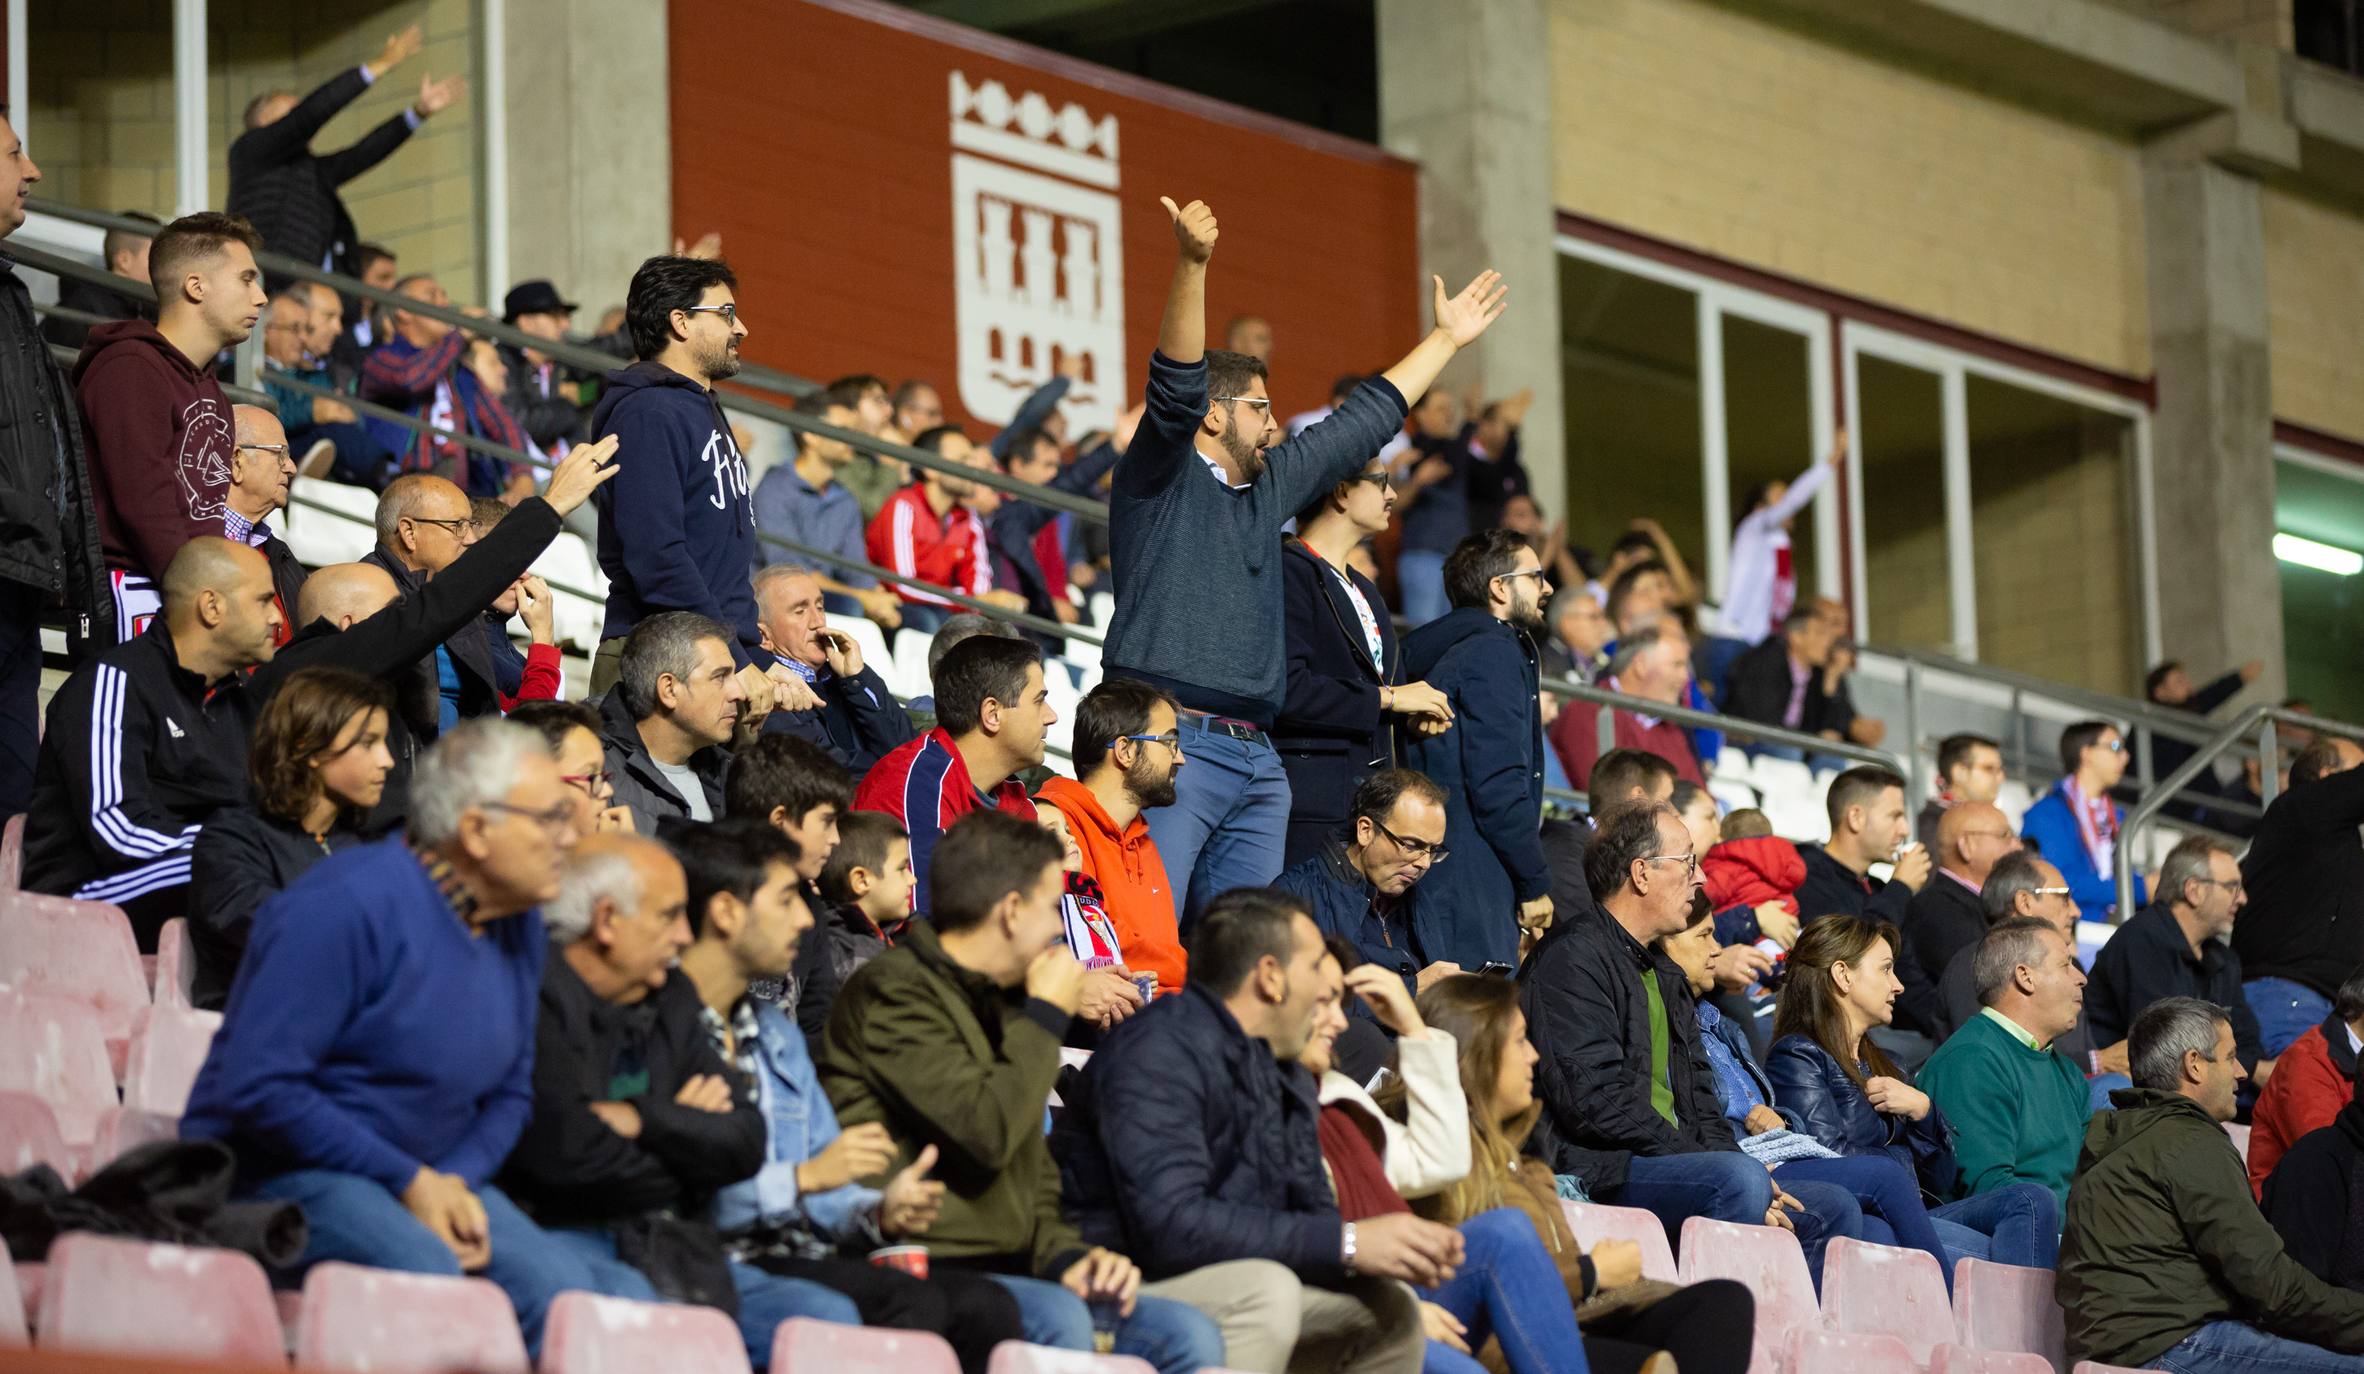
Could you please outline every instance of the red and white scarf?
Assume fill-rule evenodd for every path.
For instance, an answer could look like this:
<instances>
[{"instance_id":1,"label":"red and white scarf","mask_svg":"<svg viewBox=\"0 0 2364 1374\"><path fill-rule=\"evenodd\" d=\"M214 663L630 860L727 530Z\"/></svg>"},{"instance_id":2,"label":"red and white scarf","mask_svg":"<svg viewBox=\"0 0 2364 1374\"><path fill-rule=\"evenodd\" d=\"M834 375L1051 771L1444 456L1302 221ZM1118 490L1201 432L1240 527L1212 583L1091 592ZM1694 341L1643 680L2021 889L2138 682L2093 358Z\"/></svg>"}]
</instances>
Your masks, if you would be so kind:
<instances>
[{"instance_id":1,"label":"red and white scarf","mask_svg":"<svg viewBox=\"0 0 2364 1374\"><path fill-rule=\"evenodd\" d=\"M2060 781L2063 794L2077 823L2081 839L2089 854L2096 873L2106 875L2114 872L2114 852L2119 823L2116 807L2106 794L2093 798L2085 797L2071 776Z\"/></svg>"}]
</instances>

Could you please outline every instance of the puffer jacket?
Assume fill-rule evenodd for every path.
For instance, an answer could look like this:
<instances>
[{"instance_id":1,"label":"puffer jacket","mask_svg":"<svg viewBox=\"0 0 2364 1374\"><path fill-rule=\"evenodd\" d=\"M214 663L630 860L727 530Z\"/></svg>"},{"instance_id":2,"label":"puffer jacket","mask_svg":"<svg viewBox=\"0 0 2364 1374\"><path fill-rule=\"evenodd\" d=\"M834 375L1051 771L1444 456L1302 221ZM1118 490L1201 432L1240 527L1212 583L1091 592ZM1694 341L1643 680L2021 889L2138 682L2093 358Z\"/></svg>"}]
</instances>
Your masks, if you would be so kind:
<instances>
[{"instance_id":1,"label":"puffer jacket","mask_svg":"<svg viewBox=\"0 0 2364 1374\"><path fill-rule=\"evenodd\" d=\"M1803 1132L1844 1156L1885 1155L1913 1172L1923 1188L1939 1199L1950 1196L1960 1177L1953 1149L1953 1129L1935 1104L1921 1121L1879 1111L1834 1055L1807 1035L1784 1035L1770 1047L1764 1069L1773 1086L1777 1108Z\"/></svg>"}]
</instances>

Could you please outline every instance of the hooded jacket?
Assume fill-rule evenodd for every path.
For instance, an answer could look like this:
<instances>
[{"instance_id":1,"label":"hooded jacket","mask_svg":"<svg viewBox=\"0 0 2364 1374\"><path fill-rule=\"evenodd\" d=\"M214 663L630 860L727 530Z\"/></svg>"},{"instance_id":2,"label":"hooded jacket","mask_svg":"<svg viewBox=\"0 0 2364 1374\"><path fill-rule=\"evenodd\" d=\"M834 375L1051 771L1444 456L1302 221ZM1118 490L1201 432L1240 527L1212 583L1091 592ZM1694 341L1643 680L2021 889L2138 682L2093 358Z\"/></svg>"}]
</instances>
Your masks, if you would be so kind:
<instances>
[{"instance_id":1,"label":"hooded jacket","mask_svg":"<svg viewBox=\"0 0 2364 1374\"><path fill-rule=\"evenodd\" d=\"M192 537L223 534L234 434L233 408L211 373L188 359L148 321L138 319L93 327L72 372L97 507L102 547L107 567L160 580L173 555Z\"/></svg>"},{"instance_id":2,"label":"hooded jacket","mask_svg":"<svg viewBox=\"0 0 2364 1374\"><path fill-rule=\"evenodd\" d=\"M732 629L734 664L766 663L750 578L757 546L748 470L714 393L688 377L652 360L609 373L591 421L594 437L619 436L618 475L593 494L598 513L597 559L610 581L603 638L625 637L641 621L662 612L684 610L705 614Z\"/></svg>"},{"instance_id":3,"label":"hooded jacket","mask_svg":"<svg viewBox=\"0 0 2364 1374\"><path fill-rule=\"evenodd\" d=\"M2328 1125L2354 1097L2358 1057L2350 1046L2349 1031L2335 1010L2321 1025L2305 1032L2277 1057L2274 1072L2256 1099L2247 1163L2252 1189L2260 1193L2284 1153L2309 1133Z\"/></svg>"},{"instance_id":4,"label":"hooded jacket","mask_svg":"<svg viewBox=\"0 0 2364 1374\"><path fill-rule=\"evenodd\" d=\"M2364 1353L2364 1295L2333 1288L2306 1271L2290 1254L2249 1193L2238 1153L2222 1126L2196 1103L2176 1093L2135 1088L2112 1093L2116 1111L2095 1112L2088 1125L2077 1176L2068 1198L2057 1276L2057 1298L2065 1319L2069 1357L2123 1366L2144 1366L2210 1321L2240 1321L2273 1335L2348 1353Z\"/></svg>"},{"instance_id":5,"label":"hooded jacket","mask_svg":"<svg viewBox=\"0 0 2364 1374\"><path fill-rule=\"evenodd\" d=\"M1388 766L1394 750L1382 706L1383 688L1398 682L1400 650L1392 618L1376 585L1351 568L1344 573L1374 613L1381 649L1374 661L1358 610L1334 567L1298 539L1285 542L1281 564L1287 635L1285 696L1271 736L1291 786L1290 822L1285 853L1292 864L1314 855L1349 815L1354 790L1368 774Z\"/></svg>"},{"instance_id":6,"label":"hooded jacket","mask_svg":"<svg viewBox=\"0 0 2364 1374\"><path fill-rule=\"evenodd\" d=\"M1397 755L1403 765L1424 773L1446 792L1448 862L1435 866L1423 881L1423 902L1451 915L1450 936L1432 955L1474 969L1488 962L1518 963L1517 906L1551 892L1551 876L1540 841L1543 746L1536 652L1529 636L1481 608L1461 607L1414 631L1403 641L1404 678L1428 683L1447 695L1455 715L1452 728L1434 738L1399 730Z\"/></svg>"},{"instance_id":7,"label":"hooded jacket","mask_svg":"<svg viewBox=\"0 0 2364 1374\"><path fill-rule=\"evenodd\" d=\"M1736 907L1752 908L1767 902L1779 902L1793 915L1800 913L1796 892L1805 879L1805 863L1796 845L1774 835L1722 841L1701 857L1701 873L1710 902L1718 913Z\"/></svg>"},{"instance_id":8,"label":"hooded jacket","mask_svg":"<svg viewBox=\"0 0 2364 1374\"><path fill-rule=\"evenodd\" d=\"M2364 1107L2351 1100L2324 1126L2306 1135L2284 1155L2264 1188L2262 1211L2286 1244L2290 1256L2320 1280L2352 1292L2364 1292L2364 1198Z\"/></svg>"},{"instance_id":9,"label":"hooded jacket","mask_svg":"<svg viewBox=\"0 0 2364 1374\"><path fill-rule=\"evenodd\" d=\"M36 589L45 605L61 605L81 614L80 638L100 643L113 643L112 611L76 402L36 331L28 290L10 259L0 253L0 403L0 578Z\"/></svg>"},{"instance_id":10,"label":"hooded jacket","mask_svg":"<svg viewBox=\"0 0 2364 1374\"><path fill-rule=\"evenodd\" d=\"M1156 972L1161 993L1177 990L1184 985L1188 965L1174 917L1172 887L1165 865L1144 817L1138 816L1120 833L1098 798L1079 781L1055 776L1044 783L1035 801L1063 812L1083 857L1082 872L1096 882L1128 968L1137 973Z\"/></svg>"}]
</instances>

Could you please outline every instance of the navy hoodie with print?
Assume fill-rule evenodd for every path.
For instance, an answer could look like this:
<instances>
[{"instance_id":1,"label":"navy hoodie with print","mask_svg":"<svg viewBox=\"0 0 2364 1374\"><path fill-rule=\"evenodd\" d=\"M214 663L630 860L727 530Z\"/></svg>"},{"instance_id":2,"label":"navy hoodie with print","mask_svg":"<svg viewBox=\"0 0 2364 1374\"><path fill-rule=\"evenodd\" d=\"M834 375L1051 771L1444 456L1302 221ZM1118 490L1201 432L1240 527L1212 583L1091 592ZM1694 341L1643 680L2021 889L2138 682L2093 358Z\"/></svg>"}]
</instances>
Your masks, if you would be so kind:
<instances>
[{"instance_id":1,"label":"navy hoodie with print","mask_svg":"<svg viewBox=\"0 0 2364 1374\"><path fill-rule=\"evenodd\" d=\"M602 639L627 635L641 621L666 611L696 611L733 628L733 658L739 666L771 660L755 657L762 644L750 579L757 544L746 464L714 394L690 378L654 361L643 361L608 375L593 417L594 436L619 435L618 474L594 493L599 515L598 560L610 583Z\"/></svg>"}]
</instances>

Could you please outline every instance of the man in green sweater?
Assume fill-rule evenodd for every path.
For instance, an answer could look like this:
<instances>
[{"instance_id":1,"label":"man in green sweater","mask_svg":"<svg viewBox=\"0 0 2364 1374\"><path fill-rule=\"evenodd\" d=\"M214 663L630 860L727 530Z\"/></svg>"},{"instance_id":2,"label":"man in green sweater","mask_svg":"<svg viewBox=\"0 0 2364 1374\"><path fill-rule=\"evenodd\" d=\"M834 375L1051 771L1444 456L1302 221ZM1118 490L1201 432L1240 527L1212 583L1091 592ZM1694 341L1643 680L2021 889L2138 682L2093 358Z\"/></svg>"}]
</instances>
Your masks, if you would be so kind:
<instances>
[{"instance_id":1,"label":"man in green sweater","mask_svg":"<svg viewBox=\"0 0 2364 1374\"><path fill-rule=\"evenodd\" d=\"M1918 1083L1955 1126L1961 1197L2024 1181L2044 1184L2065 1202L2090 1110L2089 1090L2081 1068L2052 1044L2078 1024L2085 981L2070 945L2051 923L2030 917L2000 921L1985 934L1973 957L1973 977L1982 1012L1958 1029L1925 1064Z\"/></svg>"}]
</instances>

